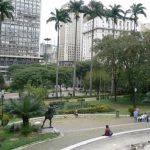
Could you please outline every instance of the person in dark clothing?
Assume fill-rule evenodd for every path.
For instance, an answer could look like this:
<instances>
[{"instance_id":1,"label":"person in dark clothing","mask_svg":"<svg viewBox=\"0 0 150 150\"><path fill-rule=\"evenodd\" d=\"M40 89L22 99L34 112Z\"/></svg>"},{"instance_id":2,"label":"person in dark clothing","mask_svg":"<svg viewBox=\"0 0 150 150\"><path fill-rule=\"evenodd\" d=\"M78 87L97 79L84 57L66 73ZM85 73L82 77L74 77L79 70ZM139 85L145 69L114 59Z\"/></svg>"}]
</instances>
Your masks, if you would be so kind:
<instances>
[{"instance_id":1,"label":"person in dark clothing","mask_svg":"<svg viewBox=\"0 0 150 150\"><path fill-rule=\"evenodd\" d=\"M103 135L104 136L112 136L113 133L110 129L108 125L106 125L105 132Z\"/></svg>"}]
</instances>

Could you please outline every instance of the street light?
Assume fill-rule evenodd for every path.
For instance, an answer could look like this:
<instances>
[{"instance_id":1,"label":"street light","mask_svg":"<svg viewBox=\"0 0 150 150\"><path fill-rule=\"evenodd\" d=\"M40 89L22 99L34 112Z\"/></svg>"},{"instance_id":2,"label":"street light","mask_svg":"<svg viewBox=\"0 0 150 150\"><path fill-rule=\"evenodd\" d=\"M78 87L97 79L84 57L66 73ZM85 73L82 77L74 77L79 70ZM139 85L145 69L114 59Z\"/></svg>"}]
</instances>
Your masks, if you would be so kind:
<instances>
[{"instance_id":1,"label":"street light","mask_svg":"<svg viewBox=\"0 0 150 150\"><path fill-rule=\"evenodd\" d=\"M3 127L3 106L4 94L4 90L2 90L1 93L2 107L2 115L1 124Z\"/></svg>"},{"instance_id":2,"label":"street light","mask_svg":"<svg viewBox=\"0 0 150 150\"><path fill-rule=\"evenodd\" d=\"M47 67L47 59L48 61L47 54L48 42L49 41L52 39L48 38L43 39L47 42L47 49L45 45L45 57L46 69Z\"/></svg>"}]
</instances>

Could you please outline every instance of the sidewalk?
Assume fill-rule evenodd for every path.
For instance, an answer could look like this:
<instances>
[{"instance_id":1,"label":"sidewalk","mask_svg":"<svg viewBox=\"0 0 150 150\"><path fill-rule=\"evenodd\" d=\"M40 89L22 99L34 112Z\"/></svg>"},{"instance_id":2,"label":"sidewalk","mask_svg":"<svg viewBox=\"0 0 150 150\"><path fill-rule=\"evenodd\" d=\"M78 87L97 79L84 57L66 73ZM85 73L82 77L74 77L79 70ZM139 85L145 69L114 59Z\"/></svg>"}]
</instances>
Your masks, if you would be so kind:
<instances>
[{"instance_id":1,"label":"sidewalk","mask_svg":"<svg viewBox=\"0 0 150 150\"><path fill-rule=\"evenodd\" d=\"M110 117L104 117L105 119L105 121L103 121L103 118L94 118L88 117L90 118L76 118L68 119L64 118L60 119L54 119L54 126L64 134L64 136L60 138L49 141L44 142L36 145L24 148L21 150L59 150L66 147L82 141L97 137L98 137L103 134L104 130L106 124L109 124L113 132L116 133L120 132L133 130L137 129L148 128L150 125L149 123L130 123L133 122L132 118L125 117L117 119L115 118L110 119ZM121 124L122 125L117 125L117 124Z\"/></svg>"}]
</instances>

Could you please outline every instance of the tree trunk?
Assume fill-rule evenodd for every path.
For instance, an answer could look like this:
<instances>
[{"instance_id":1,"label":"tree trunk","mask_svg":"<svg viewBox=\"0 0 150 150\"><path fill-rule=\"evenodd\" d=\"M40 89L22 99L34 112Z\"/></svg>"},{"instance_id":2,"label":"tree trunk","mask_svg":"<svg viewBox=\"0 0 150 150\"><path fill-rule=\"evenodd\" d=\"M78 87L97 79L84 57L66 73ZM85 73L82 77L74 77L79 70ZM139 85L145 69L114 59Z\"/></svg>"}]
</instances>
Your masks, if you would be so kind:
<instances>
[{"instance_id":1,"label":"tree trunk","mask_svg":"<svg viewBox=\"0 0 150 150\"><path fill-rule=\"evenodd\" d=\"M133 107L136 108L136 99L135 90L135 86L134 81L131 81L130 84L130 98L133 104Z\"/></svg>"},{"instance_id":2,"label":"tree trunk","mask_svg":"<svg viewBox=\"0 0 150 150\"><path fill-rule=\"evenodd\" d=\"M56 73L56 98L58 98L58 78L59 64L59 22L58 24L58 33L57 46L57 60Z\"/></svg>"},{"instance_id":3,"label":"tree trunk","mask_svg":"<svg viewBox=\"0 0 150 150\"><path fill-rule=\"evenodd\" d=\"M62 100L62 93L61 84L59 85L60 87L60 96Z\"/></svg>"},{"instance_id":4,"label":"tree trunk","mask_svg":"<svg viewBox=\"0 0 150 150\"><path fill-rule=\"evenodd\" d=\"M115 77L116 79L115 74L115 58L114 54L115 55L113 50L113 52L112 56L113 54L112 59L112 71L111 84L111 94L113 97L113 94L116 98L115 91ZM113 38L115 38L115 23L113 20Z\"/></svg>"},{"instance_id":5,"label":"tree trunk","mask_svg":"<svg viewBox=\"0 0 150 150\"><path fill-rule=\"evenodd\" d=\"M92 81L93 67L93 46L94 32L94 18L92 21L92 34L91 47L91 59L90 72L90 96L92 96Z\"/></svg>"},{"instance_id":6,"label":"tree trunk","mask_svg":"<svg viewBox=\"0 0 150 150\"><path fill-rule=\"evenodd\" d=\"M29 118L28 117L23 115L22 118L23 122L23 126L28 126L29 124Z\"/></svg>"},{"instance_id":7,"label":"tree trunk","mask_svg":"<svg viewBox=\"0 0 150 150\"><path fill-rule=\"evenodd\" d=\"M117 100L117 82L116 75L116 71L115 69L114 78L114 97L115 103Z\"/></svg>"},{"instance_id":8,"label":"tree trunk","mask_svg":"<svg viewBox=\"0 0 150 150\"><path fill-rule=\"evenodd\" d=\"M113 20L113 38L115 38L115 22Z\"/></svg>"},{"instance_id":9,"label":"tree trunk","mask_svg":"<svg viewBox=\"0 0 150 150\"><path fill-rule=\"evenodd\" d=\"M125 32L125 19L123 22L123 27Z\"/></svg>"},{"instance_id":10,"label":"tree trunk","mask_svg":"<svg viewBox=\"0 0 150 150\"><path fill-rule=\"evenodd\" d=\"M2 21L0 19L0 46L2 42L1 39L1 31L2 25Z\"/></svg>"},{"instance_id":11,"label":"tree trunk","mask_svg":"<svg viewBox=\"0 0 150 150\"><path fill-rule=\"evenodd\" d=\"M136 32L136 24L134 20L134 32Z\"/></svg>"},{"instance_id":12,"label":"tree trunk","mask_svg":"<svg viewBox=\"0 0 150 150\"><path fill-rule=\"evenodd\" d=\"M75 96L75 92L76 82L76 54L77 48L76 50L77 46L76 47L77 43L77 23L78 19L76 17L76 21L75 34L75 44L74 57L74 66L73 79L73 96Z\"/></svg>"}]
</instances>

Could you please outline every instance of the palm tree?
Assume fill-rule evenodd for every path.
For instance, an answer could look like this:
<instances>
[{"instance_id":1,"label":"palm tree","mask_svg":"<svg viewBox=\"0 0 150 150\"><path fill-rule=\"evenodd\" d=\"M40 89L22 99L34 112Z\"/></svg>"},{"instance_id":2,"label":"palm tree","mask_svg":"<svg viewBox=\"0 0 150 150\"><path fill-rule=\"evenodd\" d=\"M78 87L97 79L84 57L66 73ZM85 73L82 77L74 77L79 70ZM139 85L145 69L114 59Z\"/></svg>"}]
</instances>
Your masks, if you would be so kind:
<instances>
[{"instance_id":1,"label":"palm tree","mask_svg":"<svg viewBox=\"0 0 150 150\"><path fill-rule=\"evenodd\" d=\"M140 3L138 4L134 4L131 6L130 7L131 14L131 18L134 22L134 33L136 31L136 27L138 24L138 18L139 20L138 15L140 15L140 14L145 16L146 17L147 16L144 10L147 9L143 6L144 5Z\"/></svg>"},{"instance_id":2,"label":"palm tree","mask_svg":"<svg viewBox=\"0 0 150 150\"><path fill-rule=\"evenodd\" d=\"M111 8L106 10L107 19L111 18L113 23L113 38L115 38L115 27L117 24L118 19L121 19L122 18L121 13L124 11L121 9L121 5L118 5L114 4L114 6L110 5L109 7ZM116 72L115 57L115 53L113 50L112 59L112 63L111 61L112 65L112 74L111 89L111 94L113 94L114 92L115 100L116 102L116 92L117 88L116 90L117 86Z\"/></svg>"},{"instance_id":3,"label":"palm tree","mask_svg":"<svg viewBox=\"0 0 150 150\"><path fill-rule=\"evenodd\" d=\"M93 66L93 62L92 64L93 58L93 50L94 34L94 19L99 16L102 20L102 16L104 16L104 11L103 4L100 2L94 1L96 0L91 0L89 4L86 6L84 6L84 17L88 16L87 17L87 19L90 20L92 19L92 31L91 46L91 59L90 74L90 95L92 95L92 80Z\"/></svg>"},{"instance_id":4,"label":"palm tree","mask_svg":"<svg viewBox=\"0 0 150 150\"><path fill-rule=\"evenodd\" d=\"M6 19L4 18L13 19L13 15L14 7L12 5L11 1L1 0L0 1L0 45L1 43L1 32L2 22Z\"/></svg>"},{"instance_id":5,"label":"palm tree","mask_svg":"<svg viewBox=\"0 0 150 150\"><path fill-rule=\"evenodd\" d=\"M122 18L121 13L124 11L121 9L121 5L118 5L114 4L114 6L110 5L109 7L111 8L106 10L106 15L107 19L111 18L113 23L113 36L115 39L115 27L117 24L118 19L121 19Z\"/></svg>"},{"instance_id":6,"label":"palm tree","mask_svg":"<svg viewBox=\"0 0 150 150\"><path fill-rule=\"evenodd\" d=\"M41 101L37 99L29 94L25 95L22 95L21 99L17 101L15 100L11 100L11 105L8 105L6 108L6 110L12 114L15 114L22 118L23 124L23 126L28 126L29 124L29 118L32 117L33 113L35 116L36 112L37 114L41 112L42 110L42 105Z\"/></svg>"},{"instance_id":7,"label":"palm tree","mask_svg":"<svg viewBox=\"0 0 150 150\"><path fill-rule=\"evenodd\" d=\"M69 6L69 12L70 12L74 13L75 21L76 21L75 30L75 41L74 56L74 65L73 80L73 96L75 96L75 92L76 78L76 58L77 44L77 25L79 24L77 24L80 17L80 15L78 14L83 13L83 6L84 2L81 0L78 1L74 0L75 1L70 1Z\"/></svg>"},{"instance_id":8,"label":"palm tree","mask_svg":"<svg viewBox=\"0 0 150 150\"><path fill-rule=\"evenodd\" d=\"M63 22L61 23L66 23L71 22L71 20L67 11L68 10L63 9L57 10L59 9L55 9L55 13L53 12L49 13L51 14L51 16L47 21L47 23L53 21L55 21L55 30L58 31L58 35L57 46L57 60L56 75L56 98L58 98L58 77L59 67L59 63L58 58L59 60L58 56L59 58L59 35L60 23Z\"/></svg>"},{"instance_id":9,"label":"palm tree","mask_svg":"<svg viewBox=\"0 0 150 150\"><path fill-rule=\"evenodd\" d=\"M131 19L127 17L127 13L128 15L130 13L130 9L125 10L127 11L122 11L123 15L122 17L123 23L123 27L125 32L125 25L126 19Z\"/></svg>"}]
</instances>

